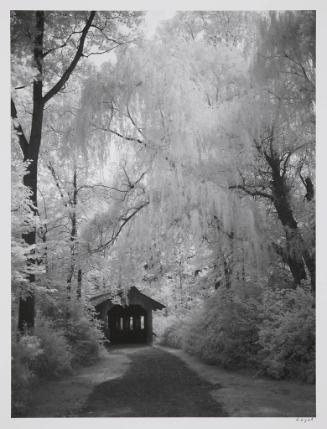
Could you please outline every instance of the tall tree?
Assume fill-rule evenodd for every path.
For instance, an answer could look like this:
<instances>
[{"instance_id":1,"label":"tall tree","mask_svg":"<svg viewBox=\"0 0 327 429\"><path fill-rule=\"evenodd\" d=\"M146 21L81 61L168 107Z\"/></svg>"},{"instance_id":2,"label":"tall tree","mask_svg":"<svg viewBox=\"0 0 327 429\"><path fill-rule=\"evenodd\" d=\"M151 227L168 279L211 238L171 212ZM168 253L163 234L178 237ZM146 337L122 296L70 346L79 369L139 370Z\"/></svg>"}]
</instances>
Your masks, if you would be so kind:
<instances>
[{"instance_id":1,"label":"tall tree","mask_svg":"<svg viewBox=\"0 0 327 429\"><path fill-rule=\"evenodd\" d=\"M16 91L23 90L27 102L31 109L31 116L30 123L22 118L24 103L17 107L17 97L15 93L11 100L11 113L14 129L17 134L24 161L29 160L27 173L24 177L24 184L31 189L31 197L36 211L37 209L37 188L38 164L42 135L45 108L50 101L67 86L68 81L82 58L92 55L107 52L127 42L126 31L124 37L117 28L121 24L129 24L135 14L127 12L110 12L106 14L93 12L53 12L37 11L33 12L13 11L11 17L12 51L12 63L14 87ZM20 300L19 311L19 329L23 330L25 326L32 328L34 324L34 296L32 291L27 298ZM26 63L30 68L32 84L28 85L22 82L24 75L22 68L26 70ZM36 241L36 234L35 230L24 235L26 243L33 245ZM34 283L35 278L32 274L29 282Z\"/></svg>"}]
</instances>

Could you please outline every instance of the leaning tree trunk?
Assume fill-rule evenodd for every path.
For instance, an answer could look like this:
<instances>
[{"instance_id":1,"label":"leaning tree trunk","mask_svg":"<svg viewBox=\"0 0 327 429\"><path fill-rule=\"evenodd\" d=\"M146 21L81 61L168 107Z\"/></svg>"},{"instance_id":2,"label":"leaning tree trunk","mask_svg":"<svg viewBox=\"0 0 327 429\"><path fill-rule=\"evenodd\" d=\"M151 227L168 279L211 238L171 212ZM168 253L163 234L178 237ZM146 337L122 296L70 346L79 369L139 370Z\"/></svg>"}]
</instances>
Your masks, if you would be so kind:
<instances>
[{"instance_id":1,"label":"leaning tree trunk","mask_svg":"<svg viewBox=\"0 0 327 429\"><path fill-rule=\"evenodd\" d=\"M314 294L315 288L315 264L314 257L310 256L309 253L305 247L304 241L295 219L293 213L289 200L288 189L285 177L281 172L280 167L280 162L278 156L271 155L273 156L265 156L271 168L272 174L271 189L272 189L274 205L279 219L284 227L286 240L286 254L284 259L287 263L293 276L295 286L299 285L302 280L306 279L306 266L309 272L311 283L311 289Z\"/></svg>"}]
</instances>

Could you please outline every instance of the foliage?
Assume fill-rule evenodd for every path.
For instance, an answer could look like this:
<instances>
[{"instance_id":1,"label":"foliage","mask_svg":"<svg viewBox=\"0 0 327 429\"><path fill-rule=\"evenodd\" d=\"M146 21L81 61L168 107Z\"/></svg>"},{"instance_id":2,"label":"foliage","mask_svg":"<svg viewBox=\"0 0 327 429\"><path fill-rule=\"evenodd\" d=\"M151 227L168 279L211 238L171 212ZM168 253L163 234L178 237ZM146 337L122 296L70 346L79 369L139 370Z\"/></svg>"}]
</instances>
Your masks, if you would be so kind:
<instances>
[{"instance_id":1,"label":"foliage","mask_svg":"<svg viewBox=\"0 0 327 429\"><path fill-rule=\"evenodd\" d=\"M265 294L264 303L264 319L259 332L259 343L261 347L259 355L261 367L265 373L275 378L297 378L307 382L314 382L315 378L315 317L314 300L310 291L298 288L294 290L269 291Z\"/></svg>"},{"instance_id":2,"label":"foliage","mask_svg":"<svg viewBox=\"0 0 327 429\"><path fill-rule=\"evenodd\" d=\"M163 322L161 321L159 329L156 329L156 333L158 336L158 342L162 345L175 348L182 348L182 343L184 335L185 325L185 319L179 318L175 316L171 316L164 319L167 319Z\"/></svg>"},{"instance_id":3,"label":"foliage","mask_svg":"<svg viewBox=\"0 0 327 429\"><path fill-rule=\"evenodd\" d=\"M95 317L94 308L76 299L67 299L67 292L57 292L51 294L43 293L40 296L40 301L39 305L41 313L46 317L51 320L51 324L64 336L65 340L68 344L72 355L72 365L88 365L96 361L99 356L103 339L103 334L101 330L101 322Z\"/></svg>"},{"instance_id":4,"label":"foliage","mask_svg":"<svg viewBox=\"0 0 327 429\"><path fill-rule=\"evenodd\" d=\"M258 328L260 321L260 303L257 296L242 296L236 288L230 290L222 285L205 305L202 311L195 316L185 331L185 338L183 346L187 351L198 355L207 362L221 365L227 368L236 368L255 364L255 358L258 348L257 342L258 338Z\"/></svg>"},{"instance_id":5,"label":"foliage","mask_svg":"<svg viewBox=\"0 0 327 429\"><path fill-rule=\"evenodd\" d=\"M72 368L71 364L73 356L69 345L62 331L58 328L54 328L53 323L43 318L38 317L33 335L26 334L12 338L12 412L15 417L23 412L28 404L28 398L31 387L40 379L44 379L55 378L71 372Z\"/></svg>"},{"instance_id":6,"label":"foliage","mask_svg":"<svg viewBox=\"0 0 327 429\"><path fill-rule=\"evenodd\" d=\"M35 324L34 335L25 334L20 336L13 343L13 379L17 385L17 389L21 385L23 389L28 387L33 379L48 378L55 378L67 373L71 372L72 367L71 365L73 356L71 352L71 348L62 330L54 326L54 323L42 317L38 317Z\"/></svg>"},{"instance_id":7,"label":"foliage","mask_svg":"<svg viewBox=\"0 0 327 429\"><path fill-rule=\"evenodd\" d=\"M34 362L43 351L41 347L39 338L35 336L19 336L13 335L12 338L12 366L11 364L12 412L13 416L18 416L23 413L27 404L28 393L31 386L36 377L31 368L32 363Z\"/></svg>"},{"instance_id":8,"label":"foliage","mask_svg":"<svg viewBox=\"0 0 327 429\"><path fill-rule=\"evenodd\" d=\"M17 160L12 160L11 179L12 190L11 195L11 265L12 286L14 294L18 293L23 294L27 292L29 288L27 277L32 273L41 273L43 267L35 263L38 256L38 251L37 247L28 245L23 239L23 235L28 233L37 227L38 223L38 218L35 214L34 207L30 198L32 192L23 183L23 178L26 174L27 164Z\"/></svg>"},{"instance_id":9,"label":"foliage","mask_svg":"<svg viewBox=\"0 0 327 429\"><path fill-rule=\"evenodd\" d=\"M40 378L55 378L71 372L72 367L71 367L73 355L69 344L65 336L64 331L54 326L54 324L44 318L40 317L36 319L36 323L34 331L35 336L40 340L40 345L42 349L42 352L37 359L32 362L31 367L32 371Z\"/></svg>"},{"instance_id":10,"label":"foliage","mask_svg":"<svg viewBox=\"0 0 327 429\"><path fill-rule=\"evenodd\" d=\"M87 308L81 308L78 302L70 303L68 310L68 316L65 323L65 336L72 348L73 352L73 365L88 365L94 362L98 359L101 349L101 344L103 340L103 334L100 329L101 325L99 321L95 317L94 311L92 311L91 307Z\"/></svg>"},{"instance_id":11,"label":"foliage","mask_svg":"<svg viewBox=\"0 0 327 429\"><path fill-rule=\"evenodd\" d=\"M75 301L67 300L67 295L58 297L58 291L45 292L44 288L38 291L38 308L39 312L37 317L33 335L27 334L13 337L12 344L12 400L13 414L23 413L27 405L29 392L33 384L42 379L56 378L71 373L74 367L88 365L96 361L100 354L103 335L100 329L100 323L96 320L92 309Z\"/></svg>"},{"instance_id":12,"label":"foliage","mask_svg":"<svg viewBox=\"0 0 327 429\"><path fill-rule=\"evenodd\" d=\"M293 378L312 383L315 379L315 311L313 306L314 300L309 287L293 289L268 290L260 292L259 288L248 289L243 285L243 290L238 287L233 289L222 287L206 302L201 310L192 311L183 319L173 319L171 323L162 334L161 339L162 344L183 349L198 356L205 361L214 364L220 365L226 368L257 368L260 372L275 378Z\"/></svg>"}]
</instances>

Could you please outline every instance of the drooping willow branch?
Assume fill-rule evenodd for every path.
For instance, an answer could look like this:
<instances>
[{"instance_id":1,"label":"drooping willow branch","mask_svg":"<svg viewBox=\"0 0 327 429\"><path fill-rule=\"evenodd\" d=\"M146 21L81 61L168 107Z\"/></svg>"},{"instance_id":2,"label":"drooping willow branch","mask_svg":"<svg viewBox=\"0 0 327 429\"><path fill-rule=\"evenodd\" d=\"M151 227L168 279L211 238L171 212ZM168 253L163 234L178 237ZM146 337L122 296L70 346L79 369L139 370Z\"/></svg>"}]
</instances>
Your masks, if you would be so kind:
<instances>
[{"instance_id":1,"label":"drooping willow branch","mask_svg":"<svg viewBox=\"0 0 327 429\"><path fill-rule=\"evenodd\" d=\"M149 205L149 201L145 201L137 207L129 208L126 213L131 212L131 213L123 215L119 220L118 223L118 229L114 230L109 240L104 243L93 249L89 249L89 253L97 253L102 251L114 244L123 229L128 222L132 219L145 207Z\"/></svg>"}]
</instances>

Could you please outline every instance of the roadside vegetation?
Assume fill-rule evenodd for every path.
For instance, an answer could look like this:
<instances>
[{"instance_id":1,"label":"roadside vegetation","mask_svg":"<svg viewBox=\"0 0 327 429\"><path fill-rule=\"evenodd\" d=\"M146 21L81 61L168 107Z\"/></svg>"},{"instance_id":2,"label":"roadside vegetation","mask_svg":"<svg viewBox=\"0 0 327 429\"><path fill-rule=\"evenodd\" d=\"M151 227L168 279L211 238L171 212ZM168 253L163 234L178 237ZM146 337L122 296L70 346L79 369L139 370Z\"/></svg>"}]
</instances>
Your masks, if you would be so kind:
<instances>
[{"instance_id":1,"label":"roadside vegetation","mask_svg":"<svg viewBox=\"0 0 327 429\"><path fill-rule=\"evenodd\" d=\"M159 342L163 345L181 349L199 357L205 362L229 369L247 368L256 370L258 374L267 375L276 379L294 379L309 383L315 383L315 315L312 296L308 288L287 289L272 291L246 291L246 288L230 288L222 287L200 308L189 311L183 318L174 318L161 334Z\"/></svg>"}]
</instances>

